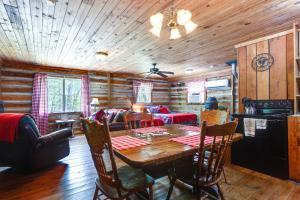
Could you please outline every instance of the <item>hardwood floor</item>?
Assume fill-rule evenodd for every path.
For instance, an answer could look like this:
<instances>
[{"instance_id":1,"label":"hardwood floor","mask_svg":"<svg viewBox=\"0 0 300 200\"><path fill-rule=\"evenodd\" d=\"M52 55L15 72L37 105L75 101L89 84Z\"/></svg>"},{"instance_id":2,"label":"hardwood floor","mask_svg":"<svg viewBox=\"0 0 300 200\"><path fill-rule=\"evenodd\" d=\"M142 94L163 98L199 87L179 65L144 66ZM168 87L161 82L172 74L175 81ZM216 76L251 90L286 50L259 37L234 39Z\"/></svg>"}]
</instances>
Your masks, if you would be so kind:
<instances>
[{"instance_id":1,"label":"hardwood floor","mask_svg":"<svg viewBox=\"0 0 300 200\"><path fill-rule=\"evenodd\" d=\"M65 199L69 200L82 199L87 200L92 198L95 186L94 182L96 174L90 154L89 149L84 137L80 136L71 139L71 154L51 168L32 174L21 174L9 169L0 168L0 200L21 199L28 199L32 200L39 199ZM230 184L226 184L222 182L221 186L227 200L248 200L253 199L288 200L296 200L300 199L300 185L290 181L285 181L274 178L246 169L231 165L225 169ZM168 182L167 178L163 178L156 181L155 188L155 199L164 199L168 189ZM176 188L173 191L171 199L196 199L188 191ZM119 165L125 164L118 160Z\"/></svg>"}]
</instances>

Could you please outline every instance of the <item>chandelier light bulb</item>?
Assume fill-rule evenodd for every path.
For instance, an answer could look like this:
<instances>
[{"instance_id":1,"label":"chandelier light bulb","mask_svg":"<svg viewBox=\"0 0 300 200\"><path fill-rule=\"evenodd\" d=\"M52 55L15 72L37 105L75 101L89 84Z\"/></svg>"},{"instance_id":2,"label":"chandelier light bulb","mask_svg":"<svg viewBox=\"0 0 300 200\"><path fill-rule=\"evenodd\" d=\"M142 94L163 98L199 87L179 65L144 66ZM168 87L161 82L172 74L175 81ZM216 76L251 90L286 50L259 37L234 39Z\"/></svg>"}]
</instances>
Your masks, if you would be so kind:
<instances>
[{"instance_id":1,"label":"chandelier light bulb","mask_svg":"<svg viewBox=\"0 0 300 200\"><path fill-rule=\"evenodd\" d=\"M151 16L150 18L150 22L153 27L162 27L162 26L163 19L164 17L162 13L158 13L156 14Z\"/></svg>"},{"instance_id":2,"label":"chandelier light bulb","mask_svg":"<svg viewBox=\"0 0 300 200\"><path fill-rule=\"evenodd\" d=\"M161 27L154 27L148 31L152 32L151 33L158 37L160 37Z\"/></svg>"},{"instance_id":3,"label":"chandelier light bulb","mask_svg":"<svg viewBox=\"0 0 300 200\"><path fill-rule=\"evenodd\" d=\"M179 32L178 28L174 27L170 29L172 30L171 31L170 38L171 40L180 38L181 36Z\"/></svg>"},{"instance_id":4,"label":"chandelier light bulb","mask_svg":"<svg viewBox=\"0 0 300 200\"><path fill-rule=\"evenodd\" d=\"M180 25L184 25L190 22L191 20L192 15L190 11L182 9L178 11L177 14L177 23Z\"/></svg>"},{"instance_id":5,"label":"chandelier light bulb","mask_svg":"<svg viewBox=\"0 0 300 200\"><path fill-rule=\"evenodd\" d=\"M185 27L186 33L188 34L195 30L196 29L198 25L191 21L188 22L188 23L184 25Z\"/></svg>"}]
</instances>

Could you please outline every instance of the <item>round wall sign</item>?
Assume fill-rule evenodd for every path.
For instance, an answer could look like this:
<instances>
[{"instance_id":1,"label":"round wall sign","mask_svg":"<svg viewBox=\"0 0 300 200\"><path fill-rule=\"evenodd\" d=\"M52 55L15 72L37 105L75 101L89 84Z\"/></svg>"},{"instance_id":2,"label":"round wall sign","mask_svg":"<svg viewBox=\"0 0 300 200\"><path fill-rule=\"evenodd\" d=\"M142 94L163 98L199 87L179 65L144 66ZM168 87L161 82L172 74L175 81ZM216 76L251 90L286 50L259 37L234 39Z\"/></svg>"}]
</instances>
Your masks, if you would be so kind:
<instances>
[{"instance_id":1,"label":"round wall sign","mask_svg":"<svg viewBox=\"0 0 300 200\"><path fill-rule=\"evenodd\" d=\"M261 72L264 71L268 70L273 64L274 63L274 59L272 55L268 53L261 53L263 54L259 54L254 57L252 61L252 68L256 70Z\"/></svg>"}]
</instances>

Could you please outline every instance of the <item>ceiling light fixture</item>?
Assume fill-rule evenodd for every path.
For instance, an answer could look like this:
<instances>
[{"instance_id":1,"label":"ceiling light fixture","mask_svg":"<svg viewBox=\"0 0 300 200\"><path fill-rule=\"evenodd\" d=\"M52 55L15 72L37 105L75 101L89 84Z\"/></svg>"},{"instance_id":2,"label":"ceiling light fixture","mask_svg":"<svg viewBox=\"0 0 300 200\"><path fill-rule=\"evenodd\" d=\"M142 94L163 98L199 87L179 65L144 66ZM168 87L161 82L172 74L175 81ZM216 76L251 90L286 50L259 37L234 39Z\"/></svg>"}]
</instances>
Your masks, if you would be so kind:
<instances>
[{"instance_id":1,"label":"ceiling light fixture","mask_svg":"<svg viewBox=\"0 0 300 200\"><path fill-rule=\"evenodd\" d=\"M173 6L172 8L171 6L169 13L169 21L167 24L170 30L170 39L177 39L181 37L180 30L179 32L178 26L180 25L185 27L186 33L187 35L196 29L198 25L194 23L191 19L192 18L192 14L189 10L182 9L176 12L176 11ZM153 28L149 30L151 33L158 37L160 37L161 30L163 26L163 22L164 16L162 13L156 13L150 17L150 22Z\"/></svg>"},{"instance_id":2,"label":"ceiling light fixture","mask_svg":"<svg viewBox=\"0 0 300 200\"><path fill-rule=\"evenodd\" d=\"M185 74L192 74L194 70L192 68L189 68L185 69Z\"/></svg>"},{"instance_id":3,"label":"ceiling light fixture","mask_svg":"<svg viewBox=\"0 0 300 200\"><path fill-rule=\"evenodd\" d=\"M108 57L108 52L104 51L98 51L100 52L96 52L96 58L100 60L103 60Z\"/></svg>"}]
</instances>

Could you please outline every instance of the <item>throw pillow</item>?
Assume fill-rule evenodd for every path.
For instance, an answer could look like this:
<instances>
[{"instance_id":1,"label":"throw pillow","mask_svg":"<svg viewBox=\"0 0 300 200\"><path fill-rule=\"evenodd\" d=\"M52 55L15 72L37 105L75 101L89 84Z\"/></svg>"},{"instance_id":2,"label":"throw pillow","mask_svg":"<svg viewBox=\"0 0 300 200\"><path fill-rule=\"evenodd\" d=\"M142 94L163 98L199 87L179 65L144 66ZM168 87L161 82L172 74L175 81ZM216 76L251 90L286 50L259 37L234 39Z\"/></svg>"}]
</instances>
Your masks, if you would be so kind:
<instances>
[{"instance_id":1,"label":"throw pillow","mask_svg":"<svg viewBox=\"0 0 300 200\"><path fill-rule=\"evenodd\" d=\"M121 109L118 113L117 117L115 118L117 118L116 121L117 122L124 122L124 113L127 111L122 110Z\"/></svg>"},{"instance_id":2,"label":"throw pillow","mask_svg":"<svg viewBox=\"0 0 300 200\"><path fill-rule=\"evenodd\" d=\"M108 118L108 122L111 123L112 123L116 115L116 112L113 112L109 114Z\"/></svg>"},{"instance_id":3,"label":"throw pillow","mask_svg":"<svg viewBox=\"0 0 300 200\"><path fill-rule=\"evenodd\" d=\"M150 108L149 108L151 113L158 113L158 111L159 107L157 106L150 106Z\"/></svg>"},{"instance_id":4,"label":"throw pillow","mask_svg":"<svg viewBox=\"0 0 300 200\"><path fill-rule=\"evenodd\" d=\"M159 111L159 113L166 114L170 113L168 108L164 106L160 106Z\"/></svg>"},{"instance_id":5,"label":"throw pillow","mask_svg":"<svg viewBox=\"0 0 300 200\"><path fill-rule=\"evenodd\" d=\"M103 109L100 109L96 114L96 120L97 120L101 123L103 123L104 119L105 119L106 115Z\"/></svg>"},{"instance_id":6,"label":"throw pillow","mask_svg":"<svg viewBox=\"0 0 300 200\"><path fill-rule=\"evenodd\" d=\"M116 114L115 119L114 117L113 123L122 122L123 122L123 113L125 113L121 110L119 110Z\"/></svg>"}]
</instances>

